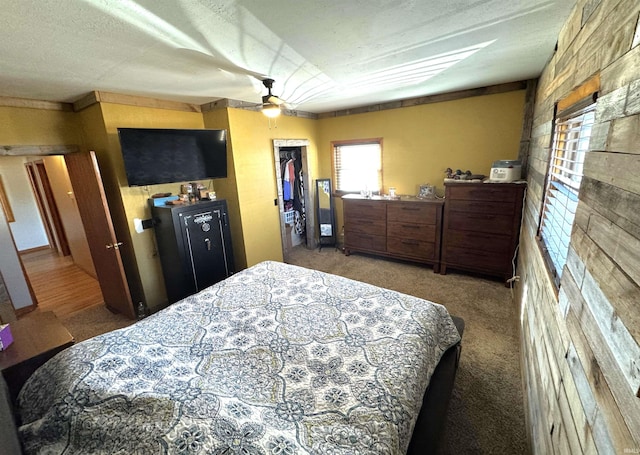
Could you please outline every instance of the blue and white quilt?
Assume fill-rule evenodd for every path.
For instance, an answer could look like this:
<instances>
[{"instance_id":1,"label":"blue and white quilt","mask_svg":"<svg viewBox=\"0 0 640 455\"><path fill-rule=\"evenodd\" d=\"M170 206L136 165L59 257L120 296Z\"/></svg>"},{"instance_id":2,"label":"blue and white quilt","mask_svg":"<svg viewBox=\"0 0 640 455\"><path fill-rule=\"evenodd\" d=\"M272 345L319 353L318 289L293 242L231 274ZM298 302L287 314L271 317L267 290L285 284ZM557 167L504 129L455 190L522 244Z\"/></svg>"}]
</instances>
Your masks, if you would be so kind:
<instances>
[{"instance_id":1,"label":"blue and white quilt","mask_svg":"<svg viewBox=\"0 0 640 455\"><path fill-rule=\"evenodd\" d=\"M80 343L58 354L31 377L19 395L20 434L26 453L61 454L260 454L281 455L306 454L405 454L429 379L444 350L458 342L460 337L445 307L429 301L322 272L276 262L262 262L133 325Z\"/></svg>"}]
</instances>

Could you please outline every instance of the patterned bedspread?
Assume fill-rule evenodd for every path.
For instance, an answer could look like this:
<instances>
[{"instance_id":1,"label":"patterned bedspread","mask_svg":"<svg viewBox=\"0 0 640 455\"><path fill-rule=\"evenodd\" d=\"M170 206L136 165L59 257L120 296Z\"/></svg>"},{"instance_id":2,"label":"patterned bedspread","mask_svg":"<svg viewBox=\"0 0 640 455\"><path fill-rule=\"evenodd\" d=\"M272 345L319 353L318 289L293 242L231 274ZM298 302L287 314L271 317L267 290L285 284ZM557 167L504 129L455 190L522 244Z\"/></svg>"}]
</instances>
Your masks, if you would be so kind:
<instances>
[{"instance_id":1,"label":"patterned bedspread","mask_svg":"<svg viewBox=\"0 0 640 455\"><path fill-rule=\"evenodd\" d=\"M443 352L460 338L445 308L428 301L326 273L275 262L265 262L252 267L131 326L90 339L65 350L35 372L20 393L18 405L22 423L19 429L26 453L193 454L405 454L428 381Z\"/></svg>"}]
</instances>

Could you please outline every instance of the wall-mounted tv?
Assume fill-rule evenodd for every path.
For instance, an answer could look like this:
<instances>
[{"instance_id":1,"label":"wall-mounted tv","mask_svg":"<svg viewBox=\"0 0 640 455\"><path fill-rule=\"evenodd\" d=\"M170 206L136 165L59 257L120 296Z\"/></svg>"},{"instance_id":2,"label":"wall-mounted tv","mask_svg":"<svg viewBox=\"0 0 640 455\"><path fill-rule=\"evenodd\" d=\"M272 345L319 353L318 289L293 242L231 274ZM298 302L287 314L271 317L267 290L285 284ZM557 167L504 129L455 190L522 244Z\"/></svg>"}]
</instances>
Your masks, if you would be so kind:
<instances>
[{"instance_id":1,"label":"wall-mounted tv","mask_svg":"<svg viewBox=\"0 0 640 455\"><path fill-rule=\"evenodd\" d=\"M198 129L161 129L139 128L117 128L129 186L141 186L166 183L183 182L227 177L226 130Z\"/></svg>"}]
</instances>

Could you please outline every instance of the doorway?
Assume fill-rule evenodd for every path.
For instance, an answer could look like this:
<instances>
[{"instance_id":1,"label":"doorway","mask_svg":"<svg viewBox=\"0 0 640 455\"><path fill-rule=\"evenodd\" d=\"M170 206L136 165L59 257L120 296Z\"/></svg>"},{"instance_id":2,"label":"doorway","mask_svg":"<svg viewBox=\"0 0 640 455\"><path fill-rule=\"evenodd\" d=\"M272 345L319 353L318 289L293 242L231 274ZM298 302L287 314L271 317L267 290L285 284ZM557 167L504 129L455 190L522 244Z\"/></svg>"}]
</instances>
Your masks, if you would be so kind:
<instances>
[{"instance_id":1,"label":"doorway","mask_svg":"<svg viewBox=\"0 0 640 455\"><path fill-rule=\"evenodd\" d=\"M41 160L24 163L39 212L41 221L44 227L49 243L49 247L55 250L61 255L66 256L71 254L66 234L63 225L63 221L61 218L44 162Z\"/></svg>"},{"instance_id":2,"label":"doorway","mask_svg":"<svg viewBox=\"0 0 640 455\"><path fill-rule=\"evenodd\" d=\"M107 309L114 313L119 313L131 319L135 319L135 313L122 258L122 251L130 254L130 242L119 241L116 236L95 152L70 152L59 156L47 156L43 158L48 167L50 159L57 159L57 164L51 166L57 170L64 168L64 181L59 180L60 172L55 172L56 179L51 181L51 187L58 191L56 199L59 205L72 204L77 217L73 222L64 224L68 235L72 231L74 240L81 231L86 254L76 255L73 247L74 243L70 242L74 262L79 264L78 257L82 257L84 270L91 270L100 286L104 303ZM21 269L21 279L15 279L13 285L23 289L27 287L28 277L24 271L24 266L19 260L16 244L9 233L3 234L1 240L3 245L14 248L12 256L17 257L12 264L7 265L7 270L14 274ZM15 312L17 316L33 308L24 302L29 301L32 305L36 298L23 298L23 303ZM16 192L24 193L23 188L28 187L27 178L16 185Z\"/></svg>"},{"instance_id":3,"label":"doorway","mask_svg":"<svg viewBox=\"0 0 640 455\"><path fill-rule=\"evenodd\" d=\"M77 312L105 302L98 281L75 264L71 255L63 256L59 254L52 248L45 248L36 250L19 253L20 259L24 267L25 277L33 290L37 306L36 311L52 311L59 319L63 319Z\"/></svg>"},{"instance_id":4,"label":"doorway","mask_svg":"<svg viewBox=\"0 0 640 455\"><path fill-rule=\"evenodd\" d=\"M315 216L312 209L310 179L307 157L308 140L274 140L274 153L281 234L284 256L293 248L302 245L312 249L316 247L315 234Z\"/></svg>"},{"instance_id":5,"label":"doorway","mask_svg":"<svg viewBox=\"0 0 640 455\"><path fill-rule=\"evenodd\" d=\"M13 196L22 202L19 223L12 226L13 247L21 264L24 278L31 293L32 305L17 309L15 314L20 317L34 311L52 311L60 318L104 302L89 251L82 221L78 213L69 178L63 155L25 156L2 157L3 170L15 173L10 179ZM24 230L25 222L34 228L35 233L45 231L31 244L25 242L25 235L19 231Z\"/></svg>"}]
</instances>

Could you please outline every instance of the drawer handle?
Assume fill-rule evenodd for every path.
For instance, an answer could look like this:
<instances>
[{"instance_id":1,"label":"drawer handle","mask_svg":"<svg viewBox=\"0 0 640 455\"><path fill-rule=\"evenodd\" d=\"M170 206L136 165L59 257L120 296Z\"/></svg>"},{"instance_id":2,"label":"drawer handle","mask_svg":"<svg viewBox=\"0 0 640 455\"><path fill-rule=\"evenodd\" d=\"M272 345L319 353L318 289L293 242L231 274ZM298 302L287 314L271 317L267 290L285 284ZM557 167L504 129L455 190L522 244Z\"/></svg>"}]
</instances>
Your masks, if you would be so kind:
<instances>
[{"instance_id":1,"label":"drawer handle","mask_svg":"<svg viewBox=\"0 0 640 455\"><path fill-rule=\"evenodd\" d=\"M402 210L407 211L418 211L421 209L417 207L401 207Z\"/></svg>"},{"instance_id":2,"label":"drawer handle","mask_svg":"<svg viewBox=\"0 0 640 455\"><path fill-rule=\"evenodd\" d=\"M402 244L415 246L419 245L419 242L417 241L404 240L400 242L402 243Z\"/></svg>"},{"instance_id":3,"label":"drawer handle","mask_svg":"<svg viewBox=\"0 0 640 455\"><path fill-rule=\"evenodd\" d=\"M400 225L404 228L416 229L420 229L420 226L416 225L401 224L403 225Z\"/></svg>"}]
</instances>

